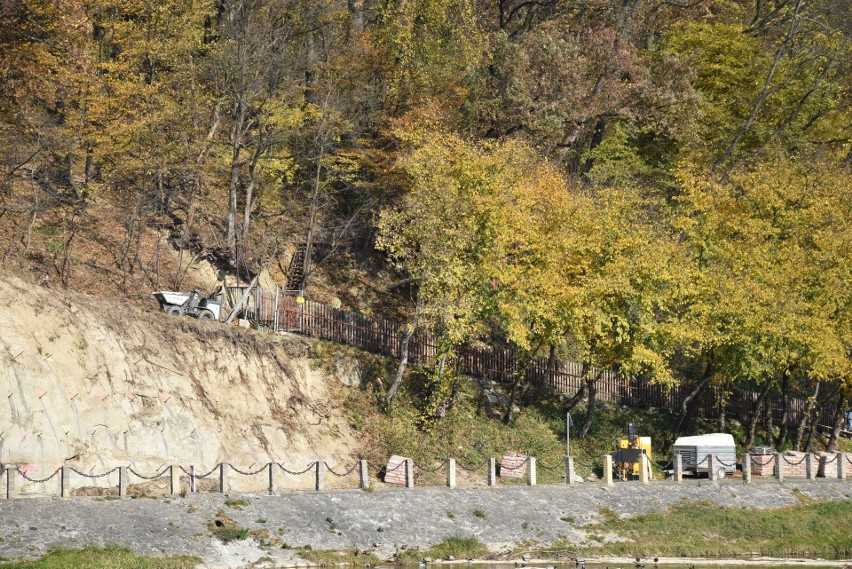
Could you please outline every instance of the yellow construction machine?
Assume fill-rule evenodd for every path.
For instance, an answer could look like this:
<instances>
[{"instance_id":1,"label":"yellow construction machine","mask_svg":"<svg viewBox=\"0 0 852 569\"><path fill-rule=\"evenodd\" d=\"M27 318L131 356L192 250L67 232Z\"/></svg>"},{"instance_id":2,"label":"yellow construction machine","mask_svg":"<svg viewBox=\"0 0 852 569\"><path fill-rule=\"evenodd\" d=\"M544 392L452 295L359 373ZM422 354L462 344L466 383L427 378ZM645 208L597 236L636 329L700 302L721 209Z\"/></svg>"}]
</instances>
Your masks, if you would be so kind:
<instances>
[{"instance_id":1,"label":"yellow construction machine","mask_svg":"<svg viewBox=\"0 0 852 569\"><path fill-rule=\"evenodd\" d=\"M628 427L628 437L617 439L617 449L613 456L614 475L621 480L639 480L642 466L642 454L648 458L646 462L648 479L652 478L651 464L652 456L652 450L651 437L638 436L632 421Z\"/></svg>"}]
</instances>

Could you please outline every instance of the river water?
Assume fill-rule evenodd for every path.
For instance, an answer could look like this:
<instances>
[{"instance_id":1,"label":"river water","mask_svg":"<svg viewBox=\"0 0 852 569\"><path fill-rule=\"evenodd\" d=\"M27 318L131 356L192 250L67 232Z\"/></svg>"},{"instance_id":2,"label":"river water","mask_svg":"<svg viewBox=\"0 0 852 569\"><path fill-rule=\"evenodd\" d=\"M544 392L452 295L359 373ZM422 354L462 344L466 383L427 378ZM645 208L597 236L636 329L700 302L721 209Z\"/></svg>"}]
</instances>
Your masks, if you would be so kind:
<instances>
[{"instance_id":1,"label":"river water","mask_svg":"<svg viewBox=\"0 0 852 569\"><path fill-rule=\"evenodd\" d=\"M652 560L642 559L644 569L780 569L835 569L844 565L815 565L800 563L792 563L785 565L778 565L765 562L759 564L755 563L743 564L733 564L729 561L717 563L665 563L655 564ZM577 569L577 564L573 563L529 564L522 567L511 563L472 564L470 568L476 569ZM638 564L634 561L617 563L612 561L604 563L593 563L588 561L585 565L586 569L636 569ZM423 569L423 566L411 565L387 565L376 569ZM464 563L455 565L445 565L445 567L468 567Z\"/></svg>"}]
</instances>

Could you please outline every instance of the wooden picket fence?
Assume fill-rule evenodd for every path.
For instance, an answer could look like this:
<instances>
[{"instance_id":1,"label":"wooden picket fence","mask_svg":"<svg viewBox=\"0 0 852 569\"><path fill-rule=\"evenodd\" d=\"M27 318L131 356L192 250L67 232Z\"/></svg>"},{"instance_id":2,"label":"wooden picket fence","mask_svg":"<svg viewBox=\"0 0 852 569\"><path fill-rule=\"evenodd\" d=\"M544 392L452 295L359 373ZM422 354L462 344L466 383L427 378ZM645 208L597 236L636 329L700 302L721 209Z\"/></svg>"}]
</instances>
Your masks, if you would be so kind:
<instances>
[{"instance_id":1,"label":"wooden picket fence","mask_svg":"<svg viewBox=\"0 0 852 569\"><path fill-rule=\"evenodd\" d=\"M259 328L279 332L292 332L324 340L348 345L365 351L390 357L400 357L400 325L393 321L333 307L325 304L302 299L300 291L278 289L273 293L255 288L243 312L243 317L251 321ZM612 371L592 369L592 373L598 374L597 397L603 401L631 407L660 409L677 412L693 388L690 384L671 387L653 383L644 378L626 378ZM459 373L509 384L513 382L522 365L512 349L494 346L487 349L469 348L458 355L457 364ZM582 367L579 363L539 357L528 364L524 378L529 384L572 395L582 387ZM426 330L418 330L409 341L409 361L414 364L434 364L439 356L439 340L435 334ZM743 421L750 416L759 396L755 392L735 389L725 399L726 414ZM719 392L716 387L706 389L692 403L698 416L710 418L719 416ZM773 392L768 400L775 424L780 424L783 412L781 395ZM794 423L806 411L806 401L801 398L790 398L789 409ZM233 287L228 290L228 298L240 298L244 288ZM823 410L819 415L826 417L829 410Z\"/></svg>"}]
</instances>

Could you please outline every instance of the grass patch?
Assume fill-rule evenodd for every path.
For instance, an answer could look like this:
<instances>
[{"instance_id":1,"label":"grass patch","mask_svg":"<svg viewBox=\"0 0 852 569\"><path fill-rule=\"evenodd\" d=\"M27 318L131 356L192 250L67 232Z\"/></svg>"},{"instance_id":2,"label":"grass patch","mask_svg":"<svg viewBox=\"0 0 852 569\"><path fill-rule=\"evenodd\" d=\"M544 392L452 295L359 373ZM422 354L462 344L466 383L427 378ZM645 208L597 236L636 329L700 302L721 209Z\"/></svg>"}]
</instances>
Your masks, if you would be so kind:
<instances>
[{"instance_id":1,"label":"grass patch","mask_svg":"<svg viewBox=\"0 0 852 569\"><path fill-rule=\"evenodd\" d=\"M235 499L227 498L224 503L227 506L234 509L242 509L250 504L250 501L246 499Z\"/></svg>"},{"instance_id":2,"label":"grass patch","mask_svg":"<svg viewBox=\"0 0 852 569\"><path fill-rule=\"evenodd\" d=\"M223 527L216 527L211 529L212 535L224 543L226 543L247 539L251 532L245 528L241 528L234 526L225 526Z\"/></svg>"},{"instance_id":3,"label":"grass patch","mask_svg":"<svg viewBox=\"0 0 852 569\"><path fill-rule=\"evenodd\" d=\"M754 553L767 556L842 559L852 558L852 534L849 530L848 521L852 516L852 501L832 501L830 502L806 503L775 510L757 510L749 508L727 508L704 503L683 502L671 508L667 514L654 513L623 518L604 514L604 519L599 523L587 527L591 540L596 542L606 535L626 538L630 541L603 543L589 543L583 548L585 553L636 556L684 556L713 558L736 556L749 556Z\"/></svg>"},{"instance_id":4,"label":"grass patch","mask_svg":"<svg viewBox=\"0 0 852 569\"><path fill-rule=\"evenodd\" d=\"M477 509L472 511L472 515L475 517L482 519L486 518L486 514L484 510L480 509Z\"/></svg>"},{"instance_id":5,"label":"grass patch","mask_svg":"<svg viewBox=\"0 0 852 569\"><path fill-rule=\"evenodd\" d=\"M413 564L427 557L434 559L447 559L451 557L459 560L464 559L482 559L487 557L489 553L487 546L475 537L452 536L426 550L419 550L415 549L403 551L398 554L396 560L400 564Z\"/></svg>"},{"instance_id":6,"label":"grass patch","mask_svg":"<svg viewBox=\"0 0 852 569\"><path fill-rule=\"evenodd\" d=\"M37 561L17 562L0 562L0 566L4 569L189 569L194 567L200 562L199 558L186 556L166 557L151 557L135 555L130 549L113 545L108 545L104 547L95 547L91 546L81 549L55 549Z\"/></svg>"},{"instance_id":7,"label":"grass patch","mask_svg":"<svg viewBox=\"0 0 852 569\"><path fill-rule=\"evenodd\" d=\"M375 565L380 563L379 559L371 553L362 552L356 549L352 549L344 551L324 550L315 550L308 546L298 548L298 555L303 559L314 563L321 567L326 567L347 564L345 565L368 564Z\"/></svg>"}]
</instances>

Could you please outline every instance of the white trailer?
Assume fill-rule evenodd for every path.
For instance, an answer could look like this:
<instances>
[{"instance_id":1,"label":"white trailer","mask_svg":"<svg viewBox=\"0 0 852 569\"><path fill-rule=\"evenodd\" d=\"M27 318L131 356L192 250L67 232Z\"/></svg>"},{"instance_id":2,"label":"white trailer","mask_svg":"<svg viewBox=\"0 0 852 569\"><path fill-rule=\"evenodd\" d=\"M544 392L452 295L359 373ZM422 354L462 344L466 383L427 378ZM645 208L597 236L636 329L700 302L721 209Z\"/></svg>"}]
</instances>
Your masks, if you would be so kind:
<instances>
[{"instance_id":1,"label":"white trailer","mask_svg":"<svg viewBox=\"0 0 852 569\"><path fill-rule=\"evenodd\" d=\"M676 440L673 449L673 454L681 454L683 471L695 474L709 472L709 461L707 457L712 454L717 458L717 469L727 473L732 473L736 471L736 446L732 435L725 433L714 433L705 435L681 437Z\"/></svg>"}]
</instances>

